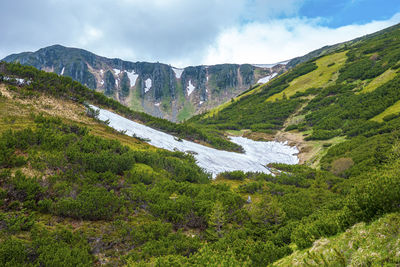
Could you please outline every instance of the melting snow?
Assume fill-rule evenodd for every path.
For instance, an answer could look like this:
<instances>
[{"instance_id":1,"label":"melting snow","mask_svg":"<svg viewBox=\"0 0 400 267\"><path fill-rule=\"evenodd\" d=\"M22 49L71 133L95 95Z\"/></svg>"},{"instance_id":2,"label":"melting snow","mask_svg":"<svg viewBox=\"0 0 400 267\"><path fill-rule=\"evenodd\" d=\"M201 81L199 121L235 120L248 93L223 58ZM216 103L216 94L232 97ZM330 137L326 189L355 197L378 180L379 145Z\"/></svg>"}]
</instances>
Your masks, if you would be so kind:
<instances>
[{"instance_id":1,"label":"melting snow","mask_svg":"<svg viewBox=\"0 0 400 267\"><path fill-rule=\"evenodd\" d=\"M273 73L273 74L267 76L260 79L259 80L257 83L259 83L264 84L268 82L277 75L277 73Z\"/></svg>"},{"instance_id":2,"label":"melting snow","mask_svg":"<svg viewBox=\"0 0 400 267\"><path fill-rule=\"evenodd\" d=\"M30 80L26 80L21 78L17 78L9 77L5 76L4 78L3 76L3 80L7 81L14 80L16 81L18 85L30 85L31 83L31 81Z\"/></svg>"},{"instance_id":3,"label":"melting snow","mask_svg":"<svg viewBox=\"0 0 400 267\"><path fill-rule=\"evenodd\" d=\"M149 143L154 146L172 151L176 149L183 152L193 152L196 161L199 166L209 172L215 177L219 172L241 170L247 172L258 172L271 173L265 166L266 165L273 162L291 164L297 164L299 160L296 155L298 151L296 147L289 147L286 143L272 142L261 142L255 141L241 137L231 137L231 141L242 146L246 150L244 154L219 150L211 148L192 142L184 140L181 141L175 140L174 136L156 130L146 126L127 119L109 111L101 109L91 105L92 108L100 110L99 119L104 121L109 120L109 126L119 131L126 130L126 134L131 136L134 134L142 138L150 138Z\"/></svg>"},{"instance_id":4,"label":"melting snow","mask_svg":"<svg viewBox=\"0 0 400 267\"><path fill-rule=\"evenodd\" d=\"M61 75L65 74L64 73L65 67L63 67L60 74Z\"/></svg>"},{"instance_id":5,"label":"melting snow","mask_svg":"<svg viewBox=\"0 0 400 267\"><path fill-rule=\"evenodd\" d=\"M118 69L113 69L116 75L118 76L119 75L121 71Z\"/></svg>"},{"instance_id":6,"label":"melting snow","mask_svg":"<svg viewBox=\"0 0 400 267\"><path fill-rule=\"evenodd\" d=\"M131 72L126 72L130 81L130 87L131 87L135 86L136 82L136 81L139 76L138 73L137 75L133 69Z\"/></svg>"},{"instance_id":7,"label":"melting snow","mask_svg":"<svg viewBox=\"0 0 400 267\"><path fill-rule=\"evenodd\" d=\"M192 83L190 79L189 81L189 85L187 87L187 93L189 97L190 95L194 90L195 88Z\"/></svg>"},{"instance_id":8,"label":"melting snow","mask_svg":"<svg viewBox=\"0 0 400 267\"><path fill-rule=\"evenodd\" d=\"M151 88L152 86L152 81L149 77L148 79L146 79L145 84L145 88L144 90L146 94Z\"/></svg>"},{"instance_id":9,"label":"melting snow","mask_svg":"<svg viewBox=\"0 0 400 267\"><path fill-rule=\"evenodd\" d=\"M172 69L174 72L177 79L180 79L182 74L184 70L185 69L172 68Z\"/></svg>"}]
</instances>

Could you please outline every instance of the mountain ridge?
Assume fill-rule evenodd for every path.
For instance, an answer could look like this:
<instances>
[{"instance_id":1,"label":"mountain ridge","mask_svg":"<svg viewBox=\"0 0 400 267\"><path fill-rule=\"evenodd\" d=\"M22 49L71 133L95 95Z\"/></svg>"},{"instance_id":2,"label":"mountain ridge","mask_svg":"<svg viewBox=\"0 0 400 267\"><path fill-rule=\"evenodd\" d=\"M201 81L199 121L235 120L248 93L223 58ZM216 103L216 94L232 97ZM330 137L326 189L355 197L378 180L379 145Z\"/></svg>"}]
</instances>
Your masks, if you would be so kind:
<instances>
[{"instance_id":1,"label":"mountain ridge","mask_svg":"<svg viewBox=\"0 0 400 267\"><path fill-rule=\"evenodd\" d=\"M52 45L33 52L24 52L7 56L3 60L9 62L18 62L24 65L30 65L39 69L71 77L92 89L102 92L136 111L143 111L151 115L175 121L182 121L197 113L204 111L223 103L244 91L258 81L267 82L274 75L284 72L286 68L284 64L279 63L266 66L256 66L256 64L226 64L191 66L183 68L178 68L162 63L138 62L125 61L118 58L108 58L97 55L84 49L65 47L61 45Z\"/></svg>"}]
</instances>

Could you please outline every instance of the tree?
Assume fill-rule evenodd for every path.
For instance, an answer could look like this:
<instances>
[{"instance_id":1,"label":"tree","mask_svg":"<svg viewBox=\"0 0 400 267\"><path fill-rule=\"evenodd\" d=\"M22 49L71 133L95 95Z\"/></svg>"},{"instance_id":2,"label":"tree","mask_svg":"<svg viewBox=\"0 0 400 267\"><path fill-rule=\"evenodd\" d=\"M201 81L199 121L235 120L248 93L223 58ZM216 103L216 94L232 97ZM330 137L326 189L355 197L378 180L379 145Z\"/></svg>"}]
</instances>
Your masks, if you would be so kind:
<instances>
[{"instance_id":1,"label":"tree","mask_svg":"<svg viewBox=\"0 0 400 267\"><path fill-rule=\"evenodd\" d=\"M225 212L222 204L220 201L216 201L211 212L209 222L209 226L213 228L219 237L221 237L223 232L223 229L222 229L225 224L226 220L225 216Z\"/></svg>"},{"instance_id":2,"label":"tree","mask_svg":"<svg viewBox=\"0 0 400 267\"><path fill-rule=\"evenodd\" d=\"M254 207L253 214L253 218L256 223L262 224L266 225L279 224L285 219L286 215L277 199L268 195L262 199L260 203L259 203Z\"/></svg>"}]
</instances>

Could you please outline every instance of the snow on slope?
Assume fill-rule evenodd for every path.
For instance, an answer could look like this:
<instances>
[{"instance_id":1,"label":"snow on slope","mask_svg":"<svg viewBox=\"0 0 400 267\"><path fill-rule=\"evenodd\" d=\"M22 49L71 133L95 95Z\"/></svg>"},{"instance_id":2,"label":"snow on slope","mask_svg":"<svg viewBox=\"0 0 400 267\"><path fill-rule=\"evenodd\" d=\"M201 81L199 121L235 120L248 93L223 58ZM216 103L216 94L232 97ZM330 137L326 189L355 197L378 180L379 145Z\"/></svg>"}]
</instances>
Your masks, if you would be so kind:
<instances>
[{"instance_id":1,"label":"snow on slope","mask_svg":"<svg viewBox=\"0 0 400 267\"><path fill-rule=\"evenodd\" d=\"M195 88L192 83L190 79L189 81L189 85L187 87L187 95L190 96L190 95L194 90Z\"/></svg>"},{"instance_id":2,"label":"snow on slope","mask_svg":"<svg viewBox=\"0 0 400 267\"><path fill-rule=\"evenodd\" d=\"M145 88L144 90L146 94L151 88L152 86L152 81L149 77L148 79L146 79L145 84Z\"/></svg>"},{"instance_id":3,"label":"snow on slope","mask_svg":"<svg viewBox=\"0 0 400 267\"><path fill-rule=\"evenodd\" d=\"M267 76L260 79L259 79L257 83L259 83L264 84L268 82L277 75L277 73L273 73L273 74Z\"/></svg>"},{"instance_id":4,"label":"snow on slope","mask_svg":"<svg viewBox=\"0 0 400 267\"><path fill-rule=\"evenodd\" d=\"M265 166L266 165L273 162L291 164L297 164L299 160L296 155L298 151L296 147L290 147L284 143L274 142L259 142L241 137L231 137L231 141L242 146L246 150L244 154L219 150L211 148L192 142L184 140L180 141L176 140L173 136L127 119L109 111L101 109L92 105L91 107L100 111L99 120L110 120L109 126L119 131L126 130L126 134L131 136L134 134L139 137L150 139L149 144L172 151L177 150L184 152L194 152L197 164L208 172L212 173L213 177L222 172L227 171L241 170L247 172L256 172L271 173Z\"/></svg>"},{"instance_id":5,"label":"snow on slope","mask_svg":"<svg viewBox=\"0 0 400 267\"><path fill-rule=\"evenodd\" d=\"M180 79L182 74L184 70L185 69L181 69L173 68L172 69L174 72L177 79Z\"/></svg>"},{"instance_id":6,"label":"snow on slope","mask_svg":"<svg viewBox=\"0 0 400 267\"><path fill-rule=\"evenodd\" d=\"M126 71L127 74L130 81L130 87L131 87L135 86L136 82L136 81L139 76L138 73L137 75L133 69L131 72Z\"/></svg>"},{"instance_id":7,"label":"snow on slope","mask_svg":"<svg viewBox=\"0 0 400 267\"><path fill-rule=\"evenodd\" d=\"M118 69L113 69L117 77L119 75L121 71Z\"/></svg>"},{"instance_id":8,"label":"snow on slope","mask_svg":"<svg viewBox=\"0 0 400 267\"><path fill-rule=\"evenodd\" d=\"M61 71L60 75L63 75L65 70L65 67L63 67Z\"/></svg>"}]
</instances>

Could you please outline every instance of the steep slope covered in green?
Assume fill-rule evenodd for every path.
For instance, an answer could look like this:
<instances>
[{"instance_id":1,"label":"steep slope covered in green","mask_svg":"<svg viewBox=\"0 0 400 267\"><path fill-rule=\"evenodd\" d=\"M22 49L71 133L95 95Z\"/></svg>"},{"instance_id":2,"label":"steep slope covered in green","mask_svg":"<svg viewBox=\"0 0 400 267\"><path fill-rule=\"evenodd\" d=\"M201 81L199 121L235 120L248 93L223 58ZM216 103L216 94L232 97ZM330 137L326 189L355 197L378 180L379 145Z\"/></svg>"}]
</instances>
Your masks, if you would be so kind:
<instances>
[{"instance_id":1,"label":"steep slope covered in green","mask_svg":"<svg viewBox=\"0 0 400 267\"><path fill-rule=\"evenodd\" d=\"M157 129L167 132L182 138L199 142L203 142L220 149L232 150L237 151L242 151L239 146L228 141L216 131L204 131L195 127L190 126L186 124L177 124L164 119L154 117L145 113L133 111L127 107L112 99L105 96L104 94L93 91L68 77L59 76L55 74L37 70L35 68L18 64L1 62L0 65L0 80L7 76L21 78L31 82L26 87L26 91L30 94L34 94L35 91L43 92L50 95L67 99L71 99L76 102L81 103L89 102L113 110L118 113L122 114L129 119L138 121L151 127Z\"/></svg>"},{"instance_id":2,"label":"steep slope covered in green","mask_svg":"<svg viewBox=\"0 0 400 267\"><path fill-rule=\"evenodd\" d=\"M400 80L399 70L400 64L400 41L397 37L400 33L400 26L395 26L342 48L335 52L301 64L284 74L274 79L267 84L255 88L221 108L211 112L193 117L189 122L209 129L230 130L246 130L249 135L249 131L274 135L282 135L282 130L291 131L285 135L291 134L297 135L297 139L316 140L328 140L335 137L344 136L350 138L361 135L368 136L379 134L376 130L386 125L388 133L394 128L395 120L398 113L397 103L400 99L400 92L399 88Z\"/></svg>"},{"instance_id":3,"label":"steep slope covered in green","mask_svg":"<svg viewBox=\"0 0 400 267\"><path fill-rule=\"evenodd\" d=\"M306 264L317 265L363 264L395 266L400 264L398 254L400 198L400 118L395 107L400 99L399 74L400 46L399 27L394 27L333 53L302 64L264 86L256 88L208 116L201 115L184 124L177 125L142 113L133 112L120 104L67 78L38 71L33 68L14 64L1 64L2 82L0 86L0 264L7 266L92 266L98 264L137 266L254 266ZM269 166L275 175L237 172L222 173L214 180L196 166L192 156L177 152L168 152L151 147L132 137L126 136L89 117L82 104L87 101L107 108L151 126L191 138L209 142L213 132L235 130L261 136L284 134L304 137L303 143L323 146L324 153L319 153L318 168L300 165L273 164ZM229 146L223 138L214 135L216 145ZM8 77L23 78L31 84L20 84ZM391 71L390 78L380 76ZM360 257L359 248L366 252ZM383 113L382 120L375 119Z\"/></svg>"},{"instance_id":4,"label":"steep slope covered in green","mask_svg":"<svg viewBox=\"0 0 400 267\"><path fill-rule=\"evenodd\" d=\"M2 60L9 62L16 62L26 65L33 66L40 70L52 72L69 77L91 88L104 93L136 111L142 111L155 116L175 121L182 121L201 111L214 107L241 93L258 80L274 73L282 72L287 69L282 63L272 67L261 67L248 64L225 64L206 66L194 66L178 69L166 64L143 62L133 62L102 57L82 49L70 48L59 45L53 45L36 51L10 55Z\"/></svg>"}]
</instances>

